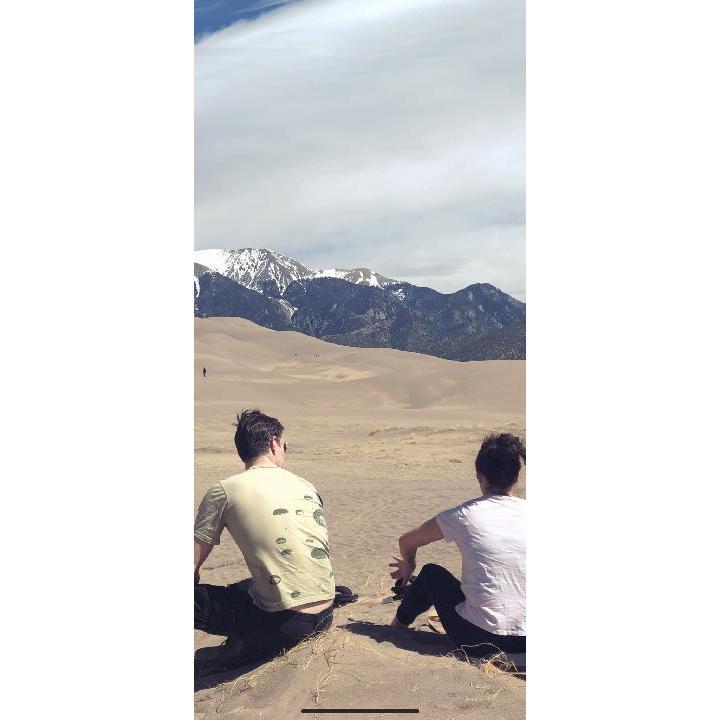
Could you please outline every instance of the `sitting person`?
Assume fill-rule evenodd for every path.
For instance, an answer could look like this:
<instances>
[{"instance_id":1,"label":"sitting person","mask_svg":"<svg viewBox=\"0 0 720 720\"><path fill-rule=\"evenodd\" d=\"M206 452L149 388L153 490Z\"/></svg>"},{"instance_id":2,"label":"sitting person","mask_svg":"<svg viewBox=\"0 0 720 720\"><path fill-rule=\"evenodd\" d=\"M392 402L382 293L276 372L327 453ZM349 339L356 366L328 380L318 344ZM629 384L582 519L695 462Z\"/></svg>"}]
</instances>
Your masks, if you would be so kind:
<instances>
[{"instance_id":1,"label":"sitting person","mask_svg":"<svg viewBox=\"0 0 720 720\"><path fill-rule=\"evenodd\" d=\"M235 444L246 471L214 484L206 493L198 509L195 524L195 629L229 637L212 667L216 669L235 666L288 649L307 637L331 626L335 588L322 501L312 484L282 468L287 450L283 424L255 409L238 416ZM226 587L199 583L199 569L221 537L226 526L246 561L252 578Z\"/></svg>"},{"instance_id":2,"label":"sitting person","mask_svg":"<svg viewBox=\"0 0 720 720\"><path fill-rule=\"evenodd\" d=\"M526 501L512 495L521 467L526 458L525 446L520 439L508 434L486 436L475 462L476 474L483 495L441 513L399 538L400 556L389 566L398 568L391 574L406 590L392 622L393 626L408 626L422 613L434 606L448 637L471 657L489 657L500 652L525 653L525 560L526 532L525 521ZM414 571L417 548L442 539L456 543L462 556L462 581L457 580L447 569L435 564L424 565L414 582L406 586Z\"/></svg>"}]
</instances>

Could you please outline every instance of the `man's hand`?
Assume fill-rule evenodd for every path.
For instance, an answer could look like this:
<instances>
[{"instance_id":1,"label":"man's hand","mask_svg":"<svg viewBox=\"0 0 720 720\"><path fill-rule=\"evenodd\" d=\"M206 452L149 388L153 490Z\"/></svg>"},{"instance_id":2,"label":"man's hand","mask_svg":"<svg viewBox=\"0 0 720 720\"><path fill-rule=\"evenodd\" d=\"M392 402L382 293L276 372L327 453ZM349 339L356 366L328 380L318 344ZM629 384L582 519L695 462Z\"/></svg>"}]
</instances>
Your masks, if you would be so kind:
<instances>
[{"instance_id":1,"label":"man's hand","mask_svg":"<svg viewBox=\"0 0 720 720\"><path fill-rule=\"evenodd\" d=\"M404 559L396 556L393 556L395 563L390 563L388 567L396 567L397 569L391 573L391 578L401 581L401 587L404 587L415 570L415 563L411 563Z\"/></svg>"},{"instance_id":2,"label":"man's hand","mask_svg":"<svg viewBox=\"0 0 720 720\"><path fill-rule=\"evenodd\" d=\"M416 566L415 559L417 549L443 538L442 532L435 518L432 518L417 528L402 535L399 539L399 548L401 557L393 556L397 563L390 563L388 567L395 567L398 569L390 574L392 578L401 581L401 588L406 585Z\"/></svg>"}]
</instances>

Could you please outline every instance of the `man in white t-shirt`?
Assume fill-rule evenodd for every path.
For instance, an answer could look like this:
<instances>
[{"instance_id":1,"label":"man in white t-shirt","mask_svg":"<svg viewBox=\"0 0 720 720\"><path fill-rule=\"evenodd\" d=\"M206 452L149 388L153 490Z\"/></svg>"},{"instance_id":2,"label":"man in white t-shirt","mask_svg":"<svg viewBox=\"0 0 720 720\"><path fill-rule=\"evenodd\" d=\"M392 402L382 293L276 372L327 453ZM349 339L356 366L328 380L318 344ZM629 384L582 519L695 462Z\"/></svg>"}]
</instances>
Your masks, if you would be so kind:
<instances>
[{"instance_id":1,"label":"man in white t-shirt","mask_svg":"<svg viewBox=\"0 0 720 720\"><path fill-rule=\"evenodd\" d=\"M462 557L462 577L459 581L447 569L435 564L425 564L414 581L408 587L391 625L407 627L422 613L434 606L448 637L473 657L487 657L500 652L525 653L525 554L526 532L525 522L526 502L513 494L526 453L522 439L508 434L486 436L474 464L482 495L442 512L399 539L400 556L389 566L397 568L391 575L405 586L415 569L417 548L444 539L457 545Z\"/></svg>"}]
</instances>

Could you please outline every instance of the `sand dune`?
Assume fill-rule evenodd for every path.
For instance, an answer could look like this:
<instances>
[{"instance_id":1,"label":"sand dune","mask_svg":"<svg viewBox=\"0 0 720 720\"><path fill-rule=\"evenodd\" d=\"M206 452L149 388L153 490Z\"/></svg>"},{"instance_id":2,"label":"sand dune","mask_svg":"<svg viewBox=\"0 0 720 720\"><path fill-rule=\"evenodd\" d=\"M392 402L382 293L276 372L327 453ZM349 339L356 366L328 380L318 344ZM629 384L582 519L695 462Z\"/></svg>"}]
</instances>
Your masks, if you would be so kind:
<instances>
[{"instance_id":1,"label":"sand dune","mask_svg":"<svg viewBox=\"0 0 720 720\"><path fill-rule=\"evenodd\" d=\"M395 605L380 603L392 583L385 572L399 534L444 509L478 494L473 462L484 433L499 430L524 434L524 361L456 362L388 349L363 349L332 345L298 333L269 331L240 318L196 319L196 504L211 482L242 470L233 445L233 417L243 408L256 407L283 420L289 447L287 468L313 482L324 498L336 578L373 602L351 605L336 611L333 631L282 659L198 683L195 713L245 718L295 718L302 707L419 707L424 718L487 717L519 718L524 716L524 682L457 659L446 639L425 628L402 632L385 627ZM202 569L203 582L225 584L248 576L242 557L226 533ZM452 544L436 543L418 552L419 563L440 562L459 575L460 557ZM222 639L196 632L197 661ZM524 495L524 471L519 492Z\"/></svg>"},{"instance_id":2,"label":"sand dune","mask_svg":"<svg viewBox=\"0 0 720 720\"><path fill-rule=\"evenodd\" d=\"M439 408L515 414L524 412L524 361L453 362L425 355L388 349L351 348L331 344L294 332L275 332L236 318L196 319L196 370L205 364L213 382L198 386L197 399L201 402L229 399L226 393L232 385L242 384L242 397L260 397L264 403L276 403L293 407L322 405L341 409L378 407L414 409ZM342 390L335 386L339 383L347 385Z\"/></svg>"}]
</instances>

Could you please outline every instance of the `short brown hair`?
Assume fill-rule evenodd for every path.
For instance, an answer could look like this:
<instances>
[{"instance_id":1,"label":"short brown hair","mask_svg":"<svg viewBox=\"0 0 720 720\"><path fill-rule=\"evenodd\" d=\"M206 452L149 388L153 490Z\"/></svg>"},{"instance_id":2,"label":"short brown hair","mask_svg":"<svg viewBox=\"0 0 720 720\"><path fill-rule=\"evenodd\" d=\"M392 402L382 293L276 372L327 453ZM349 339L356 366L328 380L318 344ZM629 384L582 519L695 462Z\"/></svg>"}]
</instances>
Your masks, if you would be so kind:
<instances>
[{"instance_id":1,"label":"short brown hair","mask_svg":"<svg viewBox=\"0 0 720 720\"><path fill-rule=\"evenodd\" d=\"M514 435L504 434L491 434L485 437L475 462L476 471L484 476L491 488L505 491L517 482L522 463L526 462L526 449L522 439Z\"/></svg>"},{"instance_id":2,"label":"short brown hair","mask_svg":"<svg viewBox=\"0 0 720 720\"><path fill-rule=\"evenodd\" d=\"M236 431L234 440L240 458L245 462L249 462L262 455L268 451L273 438L280 438L284 431L284 427L277 419L264 414L259 410L243 410L241 414L237 416Z\"/></svg>"}]
</instances>

